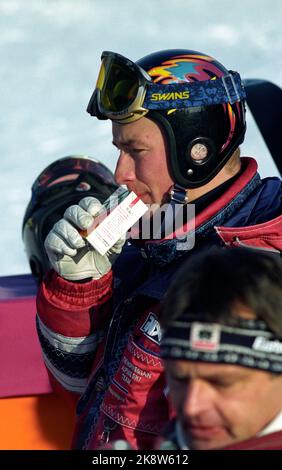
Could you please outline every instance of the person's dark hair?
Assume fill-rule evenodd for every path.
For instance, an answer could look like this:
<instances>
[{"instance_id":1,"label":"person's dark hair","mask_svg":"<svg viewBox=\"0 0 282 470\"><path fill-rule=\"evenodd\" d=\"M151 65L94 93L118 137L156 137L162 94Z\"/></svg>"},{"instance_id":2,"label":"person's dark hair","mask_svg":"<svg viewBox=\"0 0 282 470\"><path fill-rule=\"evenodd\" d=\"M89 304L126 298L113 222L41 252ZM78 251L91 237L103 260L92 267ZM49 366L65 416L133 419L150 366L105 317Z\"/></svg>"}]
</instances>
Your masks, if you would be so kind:
<instances>
[{"instance_id":1,"label":"person's dark hair","mask_svg":"<svg viewBox=\"0 0 282 470\"><path fill-rule=\"evenodd\" d=\"M236 324L236 305L240 304L251 309L258 319L265 321L271 331L282 338L282 260L280 256L243 248L216 248L192 256L177 273L164 299L160 319L163 330L169 327L171 321L177 319L185 312L198 313L205 313L211 320L226 324Z\"/></svg>"}]
</instances>

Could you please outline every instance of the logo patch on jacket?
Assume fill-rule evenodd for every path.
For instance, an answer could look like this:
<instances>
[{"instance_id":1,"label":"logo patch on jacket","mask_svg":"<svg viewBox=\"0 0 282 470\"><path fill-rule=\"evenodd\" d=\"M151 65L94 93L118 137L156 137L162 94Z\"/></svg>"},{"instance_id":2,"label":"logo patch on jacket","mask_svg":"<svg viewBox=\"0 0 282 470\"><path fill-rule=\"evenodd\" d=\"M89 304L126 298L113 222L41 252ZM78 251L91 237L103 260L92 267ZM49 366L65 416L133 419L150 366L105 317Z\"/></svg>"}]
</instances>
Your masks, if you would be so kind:
<instances>
[{"instance_id":1,"label":"logo patch on jacket","mask_svg":"<svg viewBox=\"0 0 282 470\"><path fill-rule=\"evenodd\" d=\"M147 317L140 329L144 334L145 336L154 342L159 345L161 340L161 329L160 324L153 312L150 312Z\"/></svg>"}]
</instances>

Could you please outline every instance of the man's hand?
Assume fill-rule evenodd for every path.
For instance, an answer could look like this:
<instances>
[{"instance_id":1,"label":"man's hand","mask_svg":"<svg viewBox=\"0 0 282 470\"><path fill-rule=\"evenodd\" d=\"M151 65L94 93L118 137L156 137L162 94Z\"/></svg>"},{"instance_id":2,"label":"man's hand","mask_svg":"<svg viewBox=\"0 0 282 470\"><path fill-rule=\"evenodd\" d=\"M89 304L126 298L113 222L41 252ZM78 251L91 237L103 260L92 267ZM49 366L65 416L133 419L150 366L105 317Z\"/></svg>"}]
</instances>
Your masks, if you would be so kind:
<instances>
[{"instance_id":1,"label":"man's hand","mask_svg":"<svg viewBox=\"0 0 282 470\"><path fill-rule=\"evenodd\" d=\"M80 235L79 230L85 230L92 225L95 216L103 206L96 198L90 197L86 197L79 202L79 205L70 206L64 213L64 217L57 222L47 236L44 244L48 257L53 268L59 275L68 280L74 281L86 279L87 278L98 279L110 271L112 264L120 253L126 238L120 239L103 257Z\"/></svg>"}]
</instances>

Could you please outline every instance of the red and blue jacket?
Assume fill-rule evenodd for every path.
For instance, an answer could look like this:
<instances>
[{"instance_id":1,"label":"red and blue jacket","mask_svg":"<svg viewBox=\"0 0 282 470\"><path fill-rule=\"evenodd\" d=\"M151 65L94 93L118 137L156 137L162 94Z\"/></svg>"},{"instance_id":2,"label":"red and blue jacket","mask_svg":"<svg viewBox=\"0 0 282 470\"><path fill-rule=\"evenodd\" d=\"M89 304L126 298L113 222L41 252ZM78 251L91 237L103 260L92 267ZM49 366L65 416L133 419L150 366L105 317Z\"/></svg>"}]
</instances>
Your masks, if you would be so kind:
<instances>
[{"instance_id":1,"label":"red and blue jacket","mask_svg":"<svg viewBox=\"0 0 282 470\"><path fill-rule=\"evenodd\" d=\"M282 252L282 202L281 181L276 177L260 180L255 159L242 158L243 170L231 186L211 204L196 215L195 244L193 250L177 249L175 239L147 242L142 247L128 243L119 257L112 271L100 279L80 284L67 281L51 271L41 286L37 300L37 328L45 362L54 387L78 400L77 409L77 422L73 440L73 448L96 449L111 440L124 439L135 449L153 448L155 437L174 414L166 393L166 382L162 363L159 354L161 334L158 318L160 303L175 273L191 254L211 246L245 246L276 252ZM184 235L183 244L187 240Z\"/></svg>"}]
</instances>

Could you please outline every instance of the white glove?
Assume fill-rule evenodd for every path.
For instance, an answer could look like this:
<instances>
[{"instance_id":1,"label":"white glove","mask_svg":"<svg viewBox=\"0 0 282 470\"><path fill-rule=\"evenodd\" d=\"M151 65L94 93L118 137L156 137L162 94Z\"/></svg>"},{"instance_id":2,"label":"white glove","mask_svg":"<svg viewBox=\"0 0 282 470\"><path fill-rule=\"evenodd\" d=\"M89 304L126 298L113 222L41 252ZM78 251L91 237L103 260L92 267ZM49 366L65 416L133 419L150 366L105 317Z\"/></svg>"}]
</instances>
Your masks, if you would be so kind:
<instances>
[{"instance_id":1,"label":"white glove","mask_svg":"<svg viewBox=\"0 0 282 470\"><path fill-rule=\"evenodd\" d=\"M91 226L93 222L93 216L100 211L102 205L95 197L85 197L79 203L79 205L72 205L65 211L64 217L57 222L47 236L44 245L51 265L56 272L65 279L73 281L82 280L88 278L98 279L110 271L113 263L121 251L126 237L117 241L115 245L103 256L98 253L79 233L79 229L85 230Z\"/></svg>"}]
</instances>

